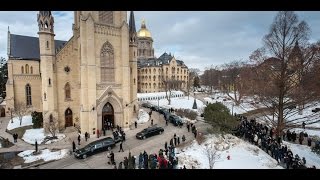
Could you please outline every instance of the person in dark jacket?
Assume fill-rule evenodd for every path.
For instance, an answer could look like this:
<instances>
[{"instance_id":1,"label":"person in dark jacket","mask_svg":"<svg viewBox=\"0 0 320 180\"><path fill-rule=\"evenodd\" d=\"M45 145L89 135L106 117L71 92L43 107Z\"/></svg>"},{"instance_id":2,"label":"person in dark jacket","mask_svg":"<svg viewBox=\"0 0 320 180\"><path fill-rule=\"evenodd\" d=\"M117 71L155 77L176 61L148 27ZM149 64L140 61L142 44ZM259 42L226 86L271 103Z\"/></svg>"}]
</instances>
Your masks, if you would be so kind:
<instances>
[{"instance_id":1,"label":"person in dark jacket","mask_svg":"<svg viewBox=\"0 0 320 180\"><path fill-rule=\"evenodd\" d=\"M119 152L121 151L124 152L122 144L122 140L120 143L120 147Z\"/></svg>"},{"instance_id":2,"label":"person in dark jacket","mask_svg":"<svg viewBox=\"0 0 320 180\"><path fill-rule=\"evenodd\" d=\"M76 146L75 142L73 140L72 145L73 152L75 152Z\"/></svg>"},{"instance_id":3,"label":"person in dark jacket","mask_svg":"<svg viewBox=\"0 0 320 180\"><path fill-rule=\"evenodd\" d=\"M81 138L79 133L78 138L78 145L80 145Z\"/></svg>"},{"instance_id":4,"label":"person in dark jacket","mask_svg":"<svg viewBox=\"0 0 320 180\"><path fill-rule=\"evenodd\" d=\"M38 152L38 144L36 139L35 144L35 152Z\"/></svg>"},{"instance_id":5,"label":"person in dark jacket","mask_svg":"<svg viewBox=\"0 0 320 180\"><path fill-rule=\"evenodd\" d=\"M124 157L124 162L123 160L124 164L124 168L127 169L128 169L128 166L129 162L127 158L128 157Z\"/></svg>"},{"instance_id":6,"label":"person in dark jacket","mask_svg":"<svg viewBox=\"0 0 320 180\"><path fill-rule=\"evenodd\" d=\"M164 144L165 149L167 149L167 142L165 142L165 146Z\"/></svg>"},{"instance_id":7,"label":"person in dark jacket","mask_svg":"<svg viewBox=\"0 0 320 180\"><path fill-rule=\"evenodd\" d=\"M309 136L307 140L308 141L308 145L310 148L312 141L312 140Z\"/></svg>"},{"instance_id":8,"label":"person in dark jacket","mask_svg":"<svg viewBox=\"0 0 320 180\"><path fill-rule=\"evenodd\" d=\"M135 128L137 128L137 121L135 121Z\"/></svg>"}]
</instances>

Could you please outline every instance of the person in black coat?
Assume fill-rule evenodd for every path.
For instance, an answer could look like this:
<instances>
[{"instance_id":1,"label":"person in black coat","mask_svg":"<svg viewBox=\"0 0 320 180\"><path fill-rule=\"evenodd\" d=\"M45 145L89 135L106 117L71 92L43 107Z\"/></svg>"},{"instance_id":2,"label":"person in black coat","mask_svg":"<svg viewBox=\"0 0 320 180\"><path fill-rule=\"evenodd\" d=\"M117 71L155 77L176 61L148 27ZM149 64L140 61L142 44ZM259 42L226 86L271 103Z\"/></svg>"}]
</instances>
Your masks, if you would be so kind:
<instances>
[{"instance_id":1,"label":"person in black coat","mask_svg":"<svg viewBox=\"0 0 320 180\"><path fill-rule=\"evenodd\" d=\"M137 121L135 121L135 128L137 128Z\"/></svg>"},{"instance_id":2,"label":"person in black coat","mask_svg":"<svg viewBox=\"0 0 320 180\"><path fill-rule=\"evenodd\" d=\"M122 144L122 140L120 143L120 147L119 152L121 151L124 152Z\"/></svg>"},{"instance_id":3,"label":"person in black coat","mask_svg":"<svg viewBox=\"0 0 320 180\"><path fill-rule=\"evenodd\" d=\"M167 149L167 142L165 142L165 146L164 144L165 149Z\"/></svg>"},{"instance_id":4,"label":"person in black coat","mask_svg":"<svg viewBox=\"0 0 320 180\"><path fill-rule=\"evenodd\" d=\"M74 141L73 140L72 145L73 152L75 152L76 146Z\"/></svg>"},{"instance_id":5,"label":"person in black coat","mask_svg":"<svg viewBox=\"0 0 320 180\"><path fill-rule=\"evenodd\" d=\"M114 154L111 150L110 157L111 164L115 164Z\"/></svg>"},{"instance_id":6,"label":"person in black coat","mask_svg":"<svg viewBox=\"0 0 320 180\"><path fill-rule=\"evenodd\" d=\"M79 133L78 138L78 145L80 145L81 138Z\"/></svg>"},{"instance_id":7,"label":"person in black coat","mask_svg":"<svg viewBox=\"0 0 320 180\"><path fill-rule=\"evenodd\" d=\"M38 144L36 140L35 143L35 152L38 152Z\"/></svg>"}]
</instances>

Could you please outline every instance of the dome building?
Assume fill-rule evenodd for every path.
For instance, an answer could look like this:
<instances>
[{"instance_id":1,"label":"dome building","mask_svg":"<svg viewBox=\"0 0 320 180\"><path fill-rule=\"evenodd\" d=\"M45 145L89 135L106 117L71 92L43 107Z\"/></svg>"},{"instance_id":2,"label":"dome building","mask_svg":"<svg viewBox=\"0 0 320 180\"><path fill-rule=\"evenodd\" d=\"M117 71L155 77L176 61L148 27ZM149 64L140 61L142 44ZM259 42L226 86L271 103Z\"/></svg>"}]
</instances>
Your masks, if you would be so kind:
<instances>
[{"instance_id":1,"label":"dome building","mask_svg":"<svg viewBox=\"0 0 320 180\"><path fill-rule=\"evenodd\" d=\"M138 52L138 58L141 59L145 59L152 58L154 57L153 40L150 32L146 27L145 20L143 20L141 24L141 29L137 32L137 36L138 48L137 46Z\"/></svg>"}]
</instances>

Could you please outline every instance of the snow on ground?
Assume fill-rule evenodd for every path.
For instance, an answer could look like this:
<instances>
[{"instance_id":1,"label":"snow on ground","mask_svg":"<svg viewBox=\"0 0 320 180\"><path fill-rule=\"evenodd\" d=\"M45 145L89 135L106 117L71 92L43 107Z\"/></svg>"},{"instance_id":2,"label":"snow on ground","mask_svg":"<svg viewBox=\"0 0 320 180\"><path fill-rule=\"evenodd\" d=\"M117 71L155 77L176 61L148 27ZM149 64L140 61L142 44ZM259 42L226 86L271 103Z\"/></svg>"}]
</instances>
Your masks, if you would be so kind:
<instances>
[{"instance_id":1,"label":"snow on ground","mask_svg":"<svg viewBox=\"0 0 320 180\"><path fill-rule=\"evenodd\" d=\"M149 115L145 110L141 109L139 111L137 123L140 124L142 124L148 122L150 117L149 116Z\"/></svg>"},{"instance_id":2,"label":"snow on ground","mask_svg":"<svg viewBox=\"0 0 320 180\"><path fill-rule=\"evenodd\" d=\"M211 97L206 97L203 99L207 102L205 103L213 103L220 102L226 106L230 111L230 113L242 114L247 112L253 110L264 107L263 105L256 102L253 97L243 97L242 100L242 104L241 102L239 106L236 106L234 102L227 94L221 93L214 93L214 95L209 96ZM233 93L229 93L233 98L234 94Z\"/></svg>"},{"instance_id":3,"label":"snow on ground","mask_svg":"<svg viewBox=\"0 0 320 180\"><path fill-rule=\"evenodd\" d=\"M177 149L177 155L179 159L179 163L178 168L183 167L184 164L187 169L191 169L193 165L194 169L209 169L209 165L208 158L204 150L206 146L217 150L217 155L219 155L214 165L214 169L282 169L282 167L278 165L276 160L275 160L262 150L257 147L246 142L234 136L227 134L224 139L220 136L209 136L205 142L200 145L194 140L192 145L186 147L182 149ZM231 156L230 160L226 159L229 154Z\"/></svg>"},{"instance_id":4,"label":"snow on ground","mask_svg":"<svg viewBox=\"0 0 320 180\"><path fill-rule=\"evenodd\" d=\"M197 122L197 120L192 120L186 117L183 117L181 118L183 123L186 124L187 122L192 123L193 123L193 124Z\"/></svg>"},{"instance_id":5,"label":"snow on ground","mask_svg":"<svg viewBox=\"0 0 320 180\"><path fill-rule=\"evenodd\" d=\"M35 144L35 142L36 140L38 144L40 144L45 141L46 136L44 133L44 129L42 128L38 129L32 129L26 130L26 131L23 136L22 139L26 142L30 144ZM55 142L56 142L66 137L64 134L60 134L58 133L55 135L59 138L58 139L50 140L45 142L45 144L49 144ZM52 137L51 136L51 134L46 135Z\"/></svg>"},{"instance_id":6,"label":"snow on ground","mask_svg":"<svg viewBox=\"0 0 320 180\"><path fill-rule=\"evenodd\" d=\"M32 116L30 115L26 115L28 116L23 116L22 121L22 123L20 127L20 121L18 117L14 117L13 119L13 123L11 123L11 119L8 124L7 129L10 130L21 127L25 126L33 125L32 120Z\"/></svg>"},{"instance_id":7,"label":"snow on ground","mask_svg":"<svg viewBox=\"0 0 320 180\"><path fill-rule=\"evenodd\" d=\"M283 143L285 146L286 144L289 150L290 148L294 155L298 154L300 158L305 157L306 161L306 166L308 167L312 167L314 165L318 170L320 167L320 155L318 155L311 151L311 148L305 145L295 144L284 141L283 142Z\"/></svg>"},{"instance_id":8,"label":"snow on ground","mask_svg":"<svg viewBox=\"0 0 320 180\"><path fill-rule=\"evenodd\" d=\"M190 96L188 101L188 97L178 97L176 98L171 98L171 105L168 105L168 101L167 99L163 99L159 100L159 106L163 107L168 109L172 107L172 108L177 109L191 109L191 111L193 106L194 100L194 98ZM197 99L196 98L197 108L198 111L203 109L205 106L202 101L201 101ZM157 106L158 104L158 100L154 100L152 101L148 101L152 104Z\"/></svg>"},{"instance_id":9,"label":"snow on ground","mask_svg":"<svg viewBox=\"0 0 320 180\"><path fill-rule=\"evenodd\" d=\"M17 155L21 157L25 160L25 163L30 163L39 160L43 159L44 161L48 161L61 159L67 156L68 156L69 150L67 149L63 149L58 151L52 152L48 149L45 149L40 151L40 154L36 155L33 155L33 152L36 150L27 150L22 152Z\"/></svg>"}]
</instances>

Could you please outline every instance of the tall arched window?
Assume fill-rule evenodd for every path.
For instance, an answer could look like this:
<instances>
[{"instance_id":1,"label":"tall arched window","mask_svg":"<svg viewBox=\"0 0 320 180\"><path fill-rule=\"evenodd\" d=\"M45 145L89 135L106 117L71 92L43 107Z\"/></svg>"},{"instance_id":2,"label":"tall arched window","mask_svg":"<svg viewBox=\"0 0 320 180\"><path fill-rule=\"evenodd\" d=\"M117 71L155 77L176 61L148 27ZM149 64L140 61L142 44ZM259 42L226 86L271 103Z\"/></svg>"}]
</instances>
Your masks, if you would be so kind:
<instances>
[{"instance_id":1,"label":"tall arched window","mask_svg":"<svg viewBox=\"0 0 320 180\"><path fill-rule=\"evenodd\" d=\"M114 70L114 53L113 46L107 41L102 47L100 55L101 76L101 82L114 82L115 71Z\"/></svg>"},{"instance_id":2,"label":"tall arched window","mask_svg":"<svg viewBox=\"0 0 320 180\"><path fill-rule=\"evenodd\" d=\"M64 89L65 89L65 99L71 99L71 93L70 84L67 82Z\"/></svg>"},{"instance_id":3,"label":"tall arched window","mask_svg":"<svg viewBox=\"0 0 320 180\"><path fill-rule=\"evenodd\" d=\"M26 97L26 105L28 106L32 105L31 89L31 87L28 83L25 87Z\"/></svg>"},{"instance_id":4,"label":"tall arched window","mask_svg":"<svg viewBox=\"0 0 320 180\"><path fill-rule=\"evenodd\" d=\"M51 85L51 79L49 77L48 81L50 87Z\"/></svg>"},{"instance_id":5,"label":"tall arched window","mask_svg":"<svg viewBox=\"0 0 320 180\"><path fill-rule=\"evenodd\" d=\"M25 67L21 66L21 73L24 74L24 68Z\"/></svg>"},{"instance_id":6,"label":"tall arched window","mask_svg":"<svg viewBox=\"0 0 320 180\"><path fill-rule=\"evenodd\" d=\"M46 48L49 48L49 41L46 41Z\"/></svg>"},{"instance_id":7,"label":"tall arched window","mask_svg":"<svg viewBox=\"0 0 320 180\"><path fill-rule=\"evenodd\" d=\"M25 66L25 71L27 75L29 72L29 65L27 63Z\"/></svg>"},{"instance_id":8,"label":"tall arched window","mask_svg":"<svg viewBox=\"0 0 320 180\"><path fill-rule=\"evenodd\" d=\"M31 65L30 69L30 73L33 74L33 67Z\"/></svg>"},{"instance_id":9,"label":"tall arched window","mask_svg":"<svg viewBox=\"0 0 320 180\"><path fill-rule=\"evenodd\" d=\"M101 23L112 24L113 24L113 11L99 11L99 20Z\"/></svg>"}]
</instances>

